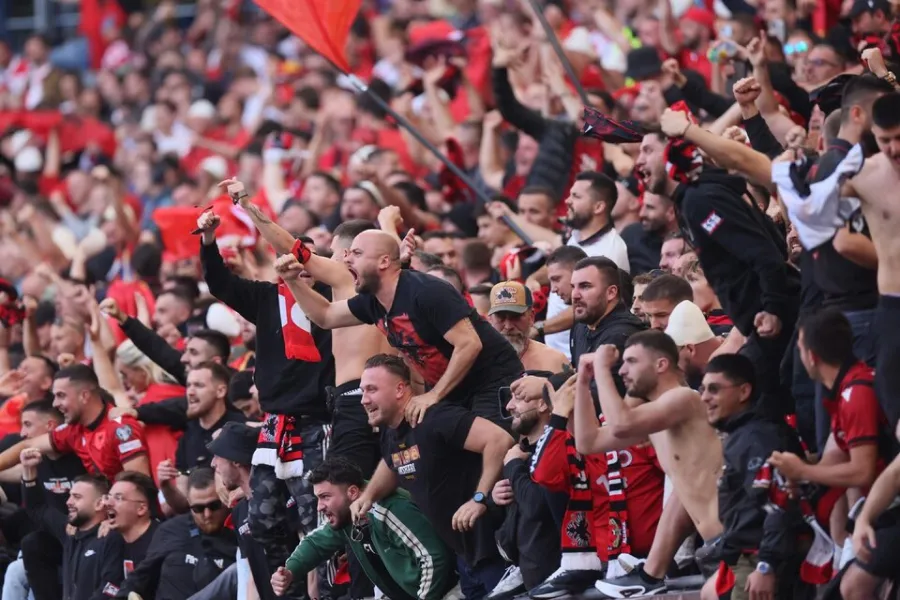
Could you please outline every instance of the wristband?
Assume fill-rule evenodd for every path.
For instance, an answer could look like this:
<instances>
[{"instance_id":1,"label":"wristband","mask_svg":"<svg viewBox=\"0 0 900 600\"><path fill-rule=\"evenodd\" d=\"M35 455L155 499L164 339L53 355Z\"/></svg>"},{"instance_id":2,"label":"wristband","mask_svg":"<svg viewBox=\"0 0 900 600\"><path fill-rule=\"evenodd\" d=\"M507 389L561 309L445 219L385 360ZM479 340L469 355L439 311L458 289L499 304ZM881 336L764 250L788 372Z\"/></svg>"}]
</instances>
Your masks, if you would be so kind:
<instances>
[{"instance_id":1,"label":"wristband","mask_svg":"<svg viewBox=\"0 0 900 600\"><path fill-rule=\"evenodd\" d=\"M232 197L233 204L235 205L239 204L240 200L241 200L250 196L249 195L246 191L243 191L238 194Z\"/></svg>"},{"instance_id":2,"label":"wristband","mask_svg":"<svg viewBox=\"0 0 900 600\"><path fill-rule=\"evenodd\" d=\"M291 250L291 254L293 254L302 265L309 261L312 253L309 248L308 249L303 241L299 239L295 241L293 246Z\"/></svg>"}]
</instances>

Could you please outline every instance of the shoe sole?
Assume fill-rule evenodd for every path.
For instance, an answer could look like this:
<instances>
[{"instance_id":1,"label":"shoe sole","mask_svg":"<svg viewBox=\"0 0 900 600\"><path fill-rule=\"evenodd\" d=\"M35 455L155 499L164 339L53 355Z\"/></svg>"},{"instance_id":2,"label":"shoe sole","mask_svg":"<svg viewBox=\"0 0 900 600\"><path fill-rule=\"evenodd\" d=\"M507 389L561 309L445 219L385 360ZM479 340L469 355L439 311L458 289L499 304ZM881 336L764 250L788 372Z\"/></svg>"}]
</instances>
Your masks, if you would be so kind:
<instances>
[{"instance_id":1,"label":"shoe sole","mask_svg":"<svg viewBox=\"0 0 900 600\"><path fill-rule=\"evenodd\" d=\"M595 585L595 588L606 596L611 599L626 599L641 596L649 596L666 592L667 589L664 585L659 588L654 588L646 589L642 587L635 586L630 588L621 586L609 585L602 581L598 581Z\"/></svg>"}]
</instances>

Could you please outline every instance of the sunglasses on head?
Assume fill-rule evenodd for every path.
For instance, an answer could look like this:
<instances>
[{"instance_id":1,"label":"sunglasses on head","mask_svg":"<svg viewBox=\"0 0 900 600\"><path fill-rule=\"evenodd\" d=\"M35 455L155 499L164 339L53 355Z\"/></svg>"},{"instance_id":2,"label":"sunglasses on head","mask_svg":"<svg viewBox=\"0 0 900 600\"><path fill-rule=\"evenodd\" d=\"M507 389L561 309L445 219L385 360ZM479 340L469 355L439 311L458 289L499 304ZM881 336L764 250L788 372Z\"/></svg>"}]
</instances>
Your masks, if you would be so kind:
<instances>
[{"instance_id":1,"label":"sunglasses on head","mask_svg":"<svg viewBox=\"0 0 900 600\"><path fill-rule=\"evenodd\" d=\"M211 512L214 512L220 510L224 507L224 503L220 500L215 500L206 504L199 504L191 505L190 508L191 511L196 514L201 514L208 510Z\"/></svg>"},{"instance_id":2,"label":"sunglasses on head","mask_svg":"<svg viewBox=\"0 0 900 600\"><path fill-rule=\"evenodd\" d=\"M797 53L801 53L805 52L809 50L809 44L805 41L800 41L798 42L790 43L783 46L784 53L788 56Z\"/></svg>"}]
</instances>

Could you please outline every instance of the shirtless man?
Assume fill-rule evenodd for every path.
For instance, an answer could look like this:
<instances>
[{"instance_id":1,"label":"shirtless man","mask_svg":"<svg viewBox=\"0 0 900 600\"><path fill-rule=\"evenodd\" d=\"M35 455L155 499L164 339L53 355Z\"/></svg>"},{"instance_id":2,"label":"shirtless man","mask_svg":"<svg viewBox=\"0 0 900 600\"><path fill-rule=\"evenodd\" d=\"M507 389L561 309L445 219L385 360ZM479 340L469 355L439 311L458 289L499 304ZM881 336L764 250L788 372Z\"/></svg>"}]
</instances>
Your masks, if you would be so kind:
<instances>
[{"instance_id":1,"label":"shirtless man","mask_svg":"<svg viewBox=\"0 0 900 600\"><path fill-rule=\"evenodd\" d=\"M490 295L490 308L488 312L488 321L515 349L526 371L545 371L551 373L557 373L570 366L568 358L561 352L529 338L529 334L534 324L534 314L532 294L529 288L516 281L507 281L496 284L492 289Z\"/></svg>"},{"instance_id":2,"label":"shirtless man","mask_svg":"<svg viewBox=\"0 0 900 600\"><path fill-rule=\"evenodd\" d=\"M373 473L378 459L378 438L371 429L361 403L360 379L366 360L373 355L392 352L386 341L374 326L362 325L332 332L332 352L335 363L335 387L330 393L334 417L329 455L343 456L358 464L368 478ZM334 230L331 247L333 257L329 259L313 254L305 264L305 269L313 279L331 287L333 301L345 300L355 295L354 280L343 261L355 237L364 231L375 229L374 223L362 220L348 220ZM237 198L262 235L279 254L290 253L295 241L293 235L272 221L255 206L244 192L243 183L229 179L222 184L232 198Z\"/></svg>"},{"instance_id":3,"label":"shirtless man","mask_svg":"<svg viewBox=\"0 0 900 600\"><path fill-rule=\"evenodd\" d=\"M690 532L690 523L682 518L685 511L703 539L708 543L714 541L722 532L717 503L717 482L723 462L720 439L707 421L706 411L698 393L682 385L682 375L678 368L678 350L672 339L660 331L650 330L631 335L626 344L623 363L619 373L627 388L628 398L623 400L616 388L611 369L620 357L615 345L603 345L592 355L583 356L579 362L575 415L576 448L584 455L626 448L648 437L655 448L660 464L672 482L674 493L667 501L647 562L624 577L598 582L596 588L608 597L621 598L665 592L664 576L679 546ZM596 381L598 395L607 427L598 427L590 392L590 381L592 376Z\"/></svg>"},{"instance_id":4,"label":"shirtless man","mask_svg":"<svg viewBox=\"0 0 900 600\"><path fill-rule=\"evenodd\" d=\"M878 259L877 278L880 297L876 315L877 330L887 332L900 330L900 238L895 234L900 220L900 208L894 195L886 191L900 189L900 93L890 93L877 99L872 106L872 130L880 152L866 160L860 172L842 186L841 196L858 198L874 244ZM900 340L897 335L882 335L878 341L875 388L878 398L893 428L900 418Z\"/></svg>"}]
</instances>

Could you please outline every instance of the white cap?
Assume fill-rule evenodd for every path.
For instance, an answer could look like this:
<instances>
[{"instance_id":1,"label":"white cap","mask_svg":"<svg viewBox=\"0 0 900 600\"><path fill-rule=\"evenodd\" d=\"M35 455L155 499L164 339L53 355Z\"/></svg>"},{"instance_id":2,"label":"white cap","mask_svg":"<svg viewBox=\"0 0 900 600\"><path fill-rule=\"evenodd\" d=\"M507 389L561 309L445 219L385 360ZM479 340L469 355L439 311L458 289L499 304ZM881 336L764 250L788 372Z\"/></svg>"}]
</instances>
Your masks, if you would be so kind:
<instances>
[{"instance_id":1,"label":"white cap","mask_svg":"<svg viewBox=\"0 0 900 600\"><path fill-rule=\"evenodd\" d=\"M380 191L375 184L369 181L362 181L357 183L357 187L361 188L368 192L374 199L377 205L383 208L386 204L382 195Z\"/></svg>"},{"instance_id":2,"label":"white cap","mask_svg":"<svg viewBox=\"0 0 900 600\"><path fill-rule=\"evenodd\" d=\"M230 338L240 335L241 331L241 325L238 320L228 307L220 303L215 303L209 306L206 316L206 324L208 328L219 332Z\"/></svg>"},{"instance_id":3,"label":"white cap","mask_svg":"<svg viewBox=\"0 0 900 600\"><path fill-rule=\"evenodd\" d=\"M674 340L677 346L696 345L713 339L715 335L709 326L700 308L691 301L684 300L677 305L670 315L668 324L665 333Z\"/></svg>"},{"instance_id":4,"label":"white cap","mask_svg":"<svg viewBox=\"0 0 900 600\"><path fill-rule=\"evenodd\" d=\"M192 118L213 119L216 114L216 108L209 100L201 99L192 103L187 112L187 117Z\"/></svg>"},{"instance_id":5,"label":"white cap","mask_svg":"<svg viewBox=\"0 0 900 600\"><path fill-rule=\"evenodd\" d=\"M156 107L153 105L149 105L143 111L140 123L140 129L145 132L153 133L156 129Z\"/></svg>"},{"instance_id":6,"label":"white cap","mask_svg":"<svg viewBox=\"0 0 900 600\"><path fill-rule=\"evenodd\" d=\"M564 50L576 53L584 54L592 58L597 58L597 52L588 29L582 26L579 26L572 29L563 44Z\"/></svg>"},{"instance_id":7,"label":"white cap","mask_svg":"<svg viewBox=\"0 0 900 600\"><path fill-rule=\"evenodd\" d=\"M202 160L199 166L201 171L204 171L216 179L222 180L226 178L228 173L228 163L222 156L210 156Z\"/></svg>"},{"instance_id":8,"label":"white cap","mask_svg":"<svg viewBox=\"0 0 900 600\"><path fill-rule=\"evenodd\" d=\"M16 154L14 161L15 170L21 173L32 173L39 172L43 166L43 157L39 149L29 146L24 148Z\"/></svg>"}]
</instances>

